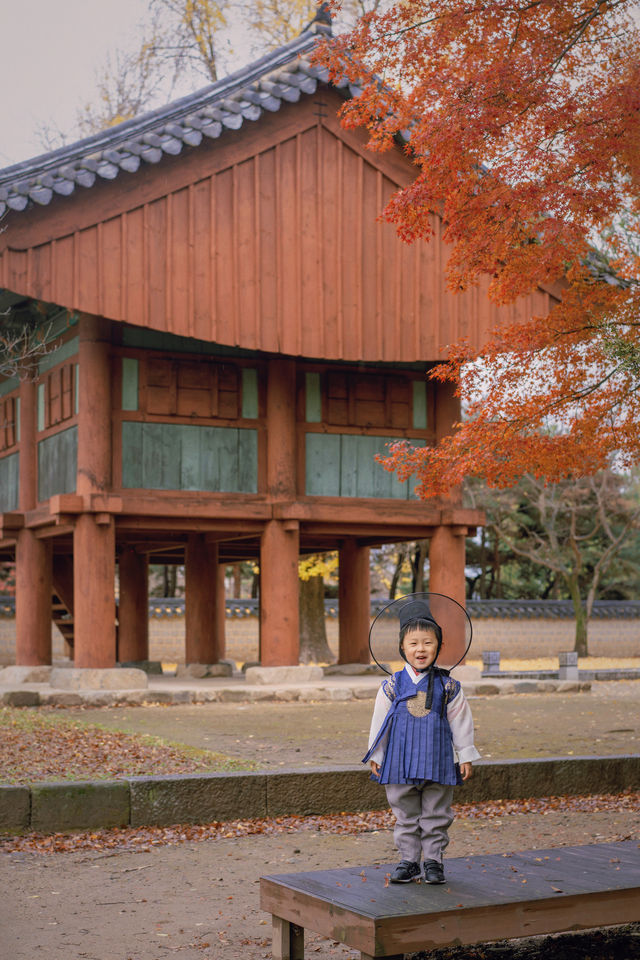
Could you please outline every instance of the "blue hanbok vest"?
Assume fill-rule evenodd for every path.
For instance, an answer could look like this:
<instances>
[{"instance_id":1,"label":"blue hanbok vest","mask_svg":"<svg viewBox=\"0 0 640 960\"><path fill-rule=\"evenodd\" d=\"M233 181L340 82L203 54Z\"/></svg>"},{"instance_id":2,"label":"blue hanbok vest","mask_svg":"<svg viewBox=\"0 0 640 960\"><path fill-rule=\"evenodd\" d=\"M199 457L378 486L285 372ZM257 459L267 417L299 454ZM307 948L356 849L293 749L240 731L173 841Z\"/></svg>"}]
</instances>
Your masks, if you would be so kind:
<instances>
[{"instance_id":1,"label":"blue hanbok vest","mask_svg":"<svg viewBox=\"0 0 640 960\"><path fill-rule=\"evenodd\" d=\"M383 784L421 784L425 779L447 785L456 785L462 782L458 766L455 762L451 730L446 715L446 705L459 692L460 684L435 667L431 681L427 672L415 685L404 668L385 683L385 693L392 701L390 708L372 746L362 761L367 763L385 731L389 729L389 736L379 778L372 778ZM427 708L427 697L430 682L432 686L431 708Z\"/></svg>"}]
</instances>

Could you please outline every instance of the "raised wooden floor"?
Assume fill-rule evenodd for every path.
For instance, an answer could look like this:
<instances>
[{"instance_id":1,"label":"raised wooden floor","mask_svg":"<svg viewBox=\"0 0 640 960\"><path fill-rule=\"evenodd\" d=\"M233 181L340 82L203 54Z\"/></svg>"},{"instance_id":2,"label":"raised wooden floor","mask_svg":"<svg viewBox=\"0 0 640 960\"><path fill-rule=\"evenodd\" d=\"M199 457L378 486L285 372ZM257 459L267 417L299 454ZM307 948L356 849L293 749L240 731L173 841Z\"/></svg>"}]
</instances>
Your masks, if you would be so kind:
<instances>
[{"instance_id":1,"label":"raised wooden floor","mask_svg":"<svg viewBox=\"0 0 640 960\"><path fill-rule=\"evenodd\" d=\"M631 922L640 919L640 852L635 841L450 859L445 862L447 882L440 886L414 883L399 885L386 883L393 864L261 877L261 908L273 915L273 957L277 960L302 960L304 953L304 927L361 951L362 957L395 958L404 953L457 944L465 944Z\"/></svg>"}]
</instances>

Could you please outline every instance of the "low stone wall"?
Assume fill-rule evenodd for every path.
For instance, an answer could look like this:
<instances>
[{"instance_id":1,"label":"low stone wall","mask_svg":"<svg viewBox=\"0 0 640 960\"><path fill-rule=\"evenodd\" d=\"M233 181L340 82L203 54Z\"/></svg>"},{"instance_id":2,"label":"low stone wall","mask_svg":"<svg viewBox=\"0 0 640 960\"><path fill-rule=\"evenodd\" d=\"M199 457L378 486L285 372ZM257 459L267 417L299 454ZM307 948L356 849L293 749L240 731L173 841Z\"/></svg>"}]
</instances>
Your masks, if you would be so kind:
<instances>
[{"instance_id":1,"label":"low stone wall","mask_svg":"<svg viewBox=\"0 0 640 960\"><path fill-rule=\"evenodd\" d=\"M479 660L483 650L498 650L504 658L557 657L558 653L574 649L574 620L561 618L491 618L479 617L474 619L473 657ZM594 618L589 625L589 649L591 655L606 657L640 657L640 619L614 618ZM166 618L150 618L150 660L184 663L185 629L184 617L173 616ZM228 617L226 621L226 636L227 656L241 663L258 660L258 620L254 617ZM0 616L0 666L15 663L15 619ZM393 621L379 623L380 653L378 659L397 660L397 628ZM328 616L326 623L328 642L335 655L338 651L338 620ZM53 658L64 657L63 640L57 628L52 626Z\"/></svg>"},{"instance_id":2,"label":"low stone wall","mask_svg":"<svg viewBox=\"0 0 640 960\"><path fill-rule=\"evenodd\" d=\"M384 809L388 806L384 790L369 778L368 772L360 766L263 773L200 774L158 777L136 777L111 781L40 783L29 786L0 785L0 833L42 832L47 833L97 829L103 827L169 825L180 823L206 823L236 819L337 813ZM560 795L582 795L612 793L640 787L640 755L562 758L477 762L472 780L456 790L455 801L461 803Z\"/></svg>"}]
</instances>

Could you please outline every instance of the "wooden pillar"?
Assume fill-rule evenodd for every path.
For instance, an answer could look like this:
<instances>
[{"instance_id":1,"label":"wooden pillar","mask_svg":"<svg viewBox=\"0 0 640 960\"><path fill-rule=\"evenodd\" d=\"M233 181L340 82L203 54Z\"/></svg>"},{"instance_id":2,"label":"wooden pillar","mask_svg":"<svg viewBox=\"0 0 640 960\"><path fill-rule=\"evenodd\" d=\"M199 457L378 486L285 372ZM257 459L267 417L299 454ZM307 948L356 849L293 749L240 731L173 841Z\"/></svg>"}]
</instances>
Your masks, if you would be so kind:
<instances>
[{"instance_id":1,"label":"wooden pillar","mask_svg":"<svg viewBox=\"0 0 640 960\"><path fill-rule=\"evenodd\" d=\"M218 563L217 570L217 583L216 587L217 593L216 612L217 618L216 629L216 633L218 656L218 660L225 658L226 646L226 640L225 636L226 628L226 613L225 574L226 568L225 564Z\"/></svg>"},{"instance_id":2,"label":"wooden pillar","mask_svg":"<svg viewBox=\"0 0 640 960\"><path fill-rule=\"evenodd\" d=\"M79 321L79 396L78 431L77 494L82 495L102 493L111 487L111 382L110 322L97 317L82 314Z\"/></svg>"},{"instance_id":3,"label":"wooden pillar","mask_svg":"<svg viewBox=\"0 0 640 960\"><path fill-rule=\"evenodd\" d=\"M115 666L116 657L115 606L115 526L112 518L107 515L94 515L86 513L78 516L74 532L74 659L76 668L111 668Z\"/></svg>"},{"instance_id":4,"label":"wooden pillar","mask_svg":"<svg viewBox=\"0 0 640 960\"><path fill-rule=\"evenodd\" d=\"M120 587L118 613L118 662L136 662L148 660L149 656L148 575L148 557L128 548L122 551L119 558L119 583Z\"/></svg>"},{"instance_id":5,"label":"wooden pillar","mask_svg":"<svg viewBox=\"0 0 640 960\"><path fill-rule=\"evenodd\" d=\"M115 612L115 530L113 518L107 514L84 513L78 516L74 533L74 646L76 667L108 668L114 666L116 653ZM83 314L79 321L79 387L77 493L86 497L108 491L111 485L111 391L110 324L103 319Z\"/></svg>"},{"instance_id":6,"label":"wooden pillar","mask_svg":"<svg viewBox=\"0 0 640 960\"><path fill-rule=\"evenodd\" d=\"M218 562L218 546L214 543L207 543L204 534L191 534L188 538L185 554L185 663L216 664L220 658L217 634Z\"/></svg>"},{"instance_id":7,"label":"wooden pillar","mask_svg":"<svg viewBox=\"0 0 640 960\"><path fill-rule=\"evenodd\" d=\"M297 522L273 520L267 523L261 538L260 575L260 660L263 666L297 665L299 661L299 583L298 570L299 548L299 527Z\"/></svg>"},{"instance_id":8,"label":"wooden pillar","mask_svg":"<svg viewBox=\"0 0 640 960\"><path fill-rule=\"evenodd\" d=\"M368 640L370 621L370 583L369 548L359 546L354 539L343 541L339 551L339 663L369 663L370 659Z\"/></svg>"},{"instance_id":9,"label":"wooden pillar","mask_svg":"<svg viewBox=\"0 0 640 960\"><path fill-rule=\"evenodd\" d=\"M269 498L277 500L293 500L296 496L296 422L295 418L296 402L296 374L295 361L282 358L269 360L267 392L267 483Z\"/></svg>"},{"instance_id":10,"label":"wooden pillar","mask_svg":"<svg viewBox=\"0 0 640 960\"><path fill-rule=\"evenodd\" d=\"M37 539L33 530L24 528L19 531L16 548L16 664L21 665L45 665L51 663L52 597L52 542ZM35 382L26 380L20 383L19 508L22 513L34 509L37 503L37 449L36 442L37 388Z\"/></svg>"},{"instance_id":11,"label":"wooden pillar","mask_svg":"<svg viewBox=\"0 0 640 960\"><path fill-rule=\"evenodd\" d=\"M460 398L454 395L458 384L449 381L437 384L435 407L435 425L436 443L440 442L444 437L452 433L454 423L459 422L461 418L461 407ZM459 504L462 499L462 490L460 486L451 488L447 497L442 498L442 502L449 504Z\"/></svg>"},{"instance_id":12,"label":"wooden pillar","mask_svg":"<svg viewBox=\"0 0 640 960\"><path fill-rule=\"evenodd\" d=\"M51 638L52 624L52 540L38 540L30 529L21 529L18 535L16 549L16 664L21 665L41 665L52 664L52 642Z\"/></svg>"},{"instance_id":13,"label":"wooden pillar","mask_svg":"<svg viewBox=\"0 0 640 960\"><path fill-rule=\"evenodd\" d=\"M429 590L452 598L464 607L465 603L465 538L466 528L454 528L442 525L436 529L430 541L429 556L430 577ZM439 611L437 618L443 630L443 646L439 661L442 666L450 666L458 660L465 648L465 637L464 632L465 618L461 611L454 610L446 617Z\"/></svg>"},{"instance_id":14,"label":"wooden pillar","mask_svg":"<svg viewBox=\"0 0 640 960\"><path fill-rule=\"evenodd\" d=\"M260 577L260 659L263 666L296 665L299 659L299 588L298 584L299 524L295 521L271 520L266 526L261 538ZM296 374L295 361L283 358L269 360L267 394L267 491L270 500L281 503L296 499Z\"/></svg>"}]
</instances>

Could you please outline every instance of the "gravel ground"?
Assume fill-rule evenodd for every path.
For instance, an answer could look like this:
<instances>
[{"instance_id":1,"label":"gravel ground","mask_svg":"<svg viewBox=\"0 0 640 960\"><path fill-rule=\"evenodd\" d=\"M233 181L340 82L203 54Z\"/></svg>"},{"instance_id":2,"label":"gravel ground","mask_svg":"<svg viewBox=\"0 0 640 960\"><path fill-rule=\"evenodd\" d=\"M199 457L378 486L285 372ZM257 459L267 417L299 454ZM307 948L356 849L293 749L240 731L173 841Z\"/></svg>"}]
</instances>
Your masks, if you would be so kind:
<instances>
[{"instance_id":1,"label":"gravel ground","mask_svg":"<svg viewBox=\"0 0 640 960\"><path fill-rule=\"evenodd\" d=\"M82 851L48 855L17 852L0 855L0 874L3 892L0 910L1 960L160 960L174 956L184 960L262 960L270 956L270 918L259 910L258 885L259 875L396 861L391 830L348 836L301 830L290 834L227 839L154 848L138 853L126 851ZM545 814L500 815L482 820L456 820L451 830L450 857L605 841L633 836L640 840L636 813L552 812ZM305 955L323 960L353 958L359 955L309 932ZM631 960L627 955L619 954L617 960Z\"/></svg>"},{"instance_id":2,"label":"gravel ground","mask_svg":"<svg viewBox=\"0 0 640 960\"><path fill-rule=\"evenodd\" d=\"M270 919L258 909L259 875L357 864L392 863L396 858L390 829L350 836L300 830L286 834L220 839L153 847L142 852L83 850L51 854L16 852L0 854L0 883L4 892L0 904L0 960L161 960L175 956L181 960L264 960L270 956ZM205 704L197 706L121 708L69 711L75 718L133 732L143 732L253 760L265 768L357 762L364 751L372 706L371 701L339 704ZM523 695L477 698L472 702L481 753L494 758L575 754L607 754L637 752L639 683L596 684L591 693L565 695ZM637 814L631 811L553 811L496 815L480 820L456 820L451 830L450 857L632 838L640 840ZM356 958L354 952L309 932L305 955L322 960ZM588 953L592 960L612 956L625 960L637 955L626 946L623 953ZM545 952L545 956L569 957L565 947Z\"/></svg>"},{"instance_id":3,"label":"gravel ground","mask_svg":"<svg viewBox=\"0 0 640 960\"><path fill-rule=\"evenodd\" d=\"M342 703L298 703L264 702L253 704L213 704L83 709L73 714L79 719L128 732L151 734L200 748L216 750L231 757L254 761L264 770L280 766L352 765L359 762L366 749L372 706L372 701L350 701ZM640 752L640 681L594 682L591 692L566 694L527 694L478 697L471 700L476 730L476 744L483 757L497 759L574 755L609 755Z\"/></svg>"}]
</instances>

